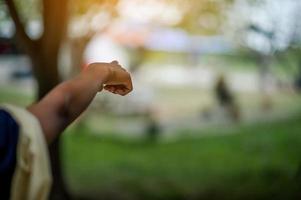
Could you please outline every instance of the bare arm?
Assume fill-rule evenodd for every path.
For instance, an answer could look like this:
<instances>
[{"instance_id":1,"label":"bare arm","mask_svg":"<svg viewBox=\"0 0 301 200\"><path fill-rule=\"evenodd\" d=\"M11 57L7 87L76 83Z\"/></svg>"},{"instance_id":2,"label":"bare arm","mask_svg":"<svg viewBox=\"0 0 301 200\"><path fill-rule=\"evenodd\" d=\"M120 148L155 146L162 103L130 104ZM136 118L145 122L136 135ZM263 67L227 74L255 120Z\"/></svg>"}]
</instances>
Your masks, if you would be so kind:
<instances>
[{"instance_id":1,"label":"bare arm","mask_svg":"<svg viewBox=\"0 0 301 200\"><path fill-rule=\"evenodd\" d=\"M36 116L40 122L47 142L50 143L71 123L87 108L97 93L103 90L103 88L113 93L124 96L132 90L132 85L130 75L115 61L111 63L95 63L90 65L88 69L73 79L67 81L62 83L56 87L39 102L29 107L28 110Z\"/></svg>"}]
</instances>

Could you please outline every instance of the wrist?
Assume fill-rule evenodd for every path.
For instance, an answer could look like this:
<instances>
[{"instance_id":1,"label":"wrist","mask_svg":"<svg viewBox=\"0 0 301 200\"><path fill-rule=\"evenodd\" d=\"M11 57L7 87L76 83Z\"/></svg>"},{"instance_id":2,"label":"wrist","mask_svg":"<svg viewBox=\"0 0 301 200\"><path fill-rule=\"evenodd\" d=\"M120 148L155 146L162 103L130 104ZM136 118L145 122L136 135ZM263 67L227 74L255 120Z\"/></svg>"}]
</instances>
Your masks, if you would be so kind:
<instances>
[{"instance_id":1,"label":"wrist","mask_svg":"<svg viewBox=\"0 0 301 200\"><path fill-rule=\"evenodd\" d=\"M111 68L109 64L92 63L89 67L89 71L93 79L94 80L99 84L103 85L104 84L109 80L113 73Z\"/></svg>"}]
</instances>

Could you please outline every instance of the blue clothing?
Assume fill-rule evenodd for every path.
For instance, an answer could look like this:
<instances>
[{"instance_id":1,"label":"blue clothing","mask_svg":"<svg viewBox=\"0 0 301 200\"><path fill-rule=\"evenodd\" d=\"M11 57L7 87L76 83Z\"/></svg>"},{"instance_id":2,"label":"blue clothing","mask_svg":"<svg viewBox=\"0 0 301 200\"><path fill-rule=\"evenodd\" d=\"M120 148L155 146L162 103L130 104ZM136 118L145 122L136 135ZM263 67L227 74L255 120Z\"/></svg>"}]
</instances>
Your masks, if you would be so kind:
<instances>
[{"instance_id":1,"label":"blue clothing","mask_svg":"<svg viewBox=\"0 0 301 200\"><path fill-rule=\"evenodd\" d=\"M16 153L19 134L19 126L12 116L7 112L4 110L0 110L0 199L3 200L9 199L10 193L11 184L13 175L16 165Z\"/></svg>"}]
</instances>

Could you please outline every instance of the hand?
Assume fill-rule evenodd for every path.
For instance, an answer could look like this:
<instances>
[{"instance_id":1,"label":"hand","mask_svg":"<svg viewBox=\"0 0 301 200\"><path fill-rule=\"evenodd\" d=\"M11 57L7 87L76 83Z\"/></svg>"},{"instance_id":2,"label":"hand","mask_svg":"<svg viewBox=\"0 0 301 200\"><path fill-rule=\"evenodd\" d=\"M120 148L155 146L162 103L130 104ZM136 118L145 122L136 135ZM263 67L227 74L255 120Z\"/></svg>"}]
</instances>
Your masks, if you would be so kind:
<instances>
[{"instance_id":1,"label":"hand","mask_svg":"<svg viewBox=\"0 0 301 200\"><path fill-rule=\"evenodd\" d=\"M123 68L121 67L117 61L114 61L110 63L94 63L90 65L90 67L101 71L103 78L104 76L102 84L100 91L103 88L108 91L112 93L121 95L123 96L127 94L132 91L133 88L130 74Z\"/></svg>"}]
</instances>

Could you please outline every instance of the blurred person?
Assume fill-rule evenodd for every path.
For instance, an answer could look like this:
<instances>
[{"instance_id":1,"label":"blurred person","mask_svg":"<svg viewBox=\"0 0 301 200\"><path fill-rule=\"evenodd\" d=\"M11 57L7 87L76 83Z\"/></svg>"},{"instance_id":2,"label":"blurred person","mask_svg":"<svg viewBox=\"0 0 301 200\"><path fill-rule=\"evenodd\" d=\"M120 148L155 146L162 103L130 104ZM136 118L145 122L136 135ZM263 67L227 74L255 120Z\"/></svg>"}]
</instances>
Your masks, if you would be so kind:
<instances>
[{"instance_id":1,"label":"blurred person","mask_svg":"<svg viewBox=\"0 0 301 200\"><path fill-rule=\"evenodd\" d=\"M130 74L115 61L108 63L92 63L88 68L75 78L62 83L49 92L42 100L30 106L26 109L19 108L11 105L3 105L0 109L0 199L19 199L38 200L48 199L52 178L51 176L47 146L75 120L89 105L97 93L104 89L112 93L124 96L132 91L132 83Z\"/></svg>"},{"instance_id":2,"label":"blurred person","mask_svg":"<svg viewBox=\"0 0 301 200\"><path fill-rule=\"evenodd\" d=\"M215 87L215 91L216 97L219 103L226 111L234 121L239 121L240 117L240 113L239 108L235 101L234 96L226 82L224 75L220 75L217 80Z\"/></svg>"},{"instance_id":3,"label":"blurred person","mask_svg":"<svg viewBox=\"0 0 301 200\"><path fill-rule=\"evenodd\" d=\"M146 124L146 130L145 128L146 136L147 136L146 139L150 142L156 142L159 138L160 134L162 130L157 118L158 118L158 114L157 110L153 107L149 106L149 110L148 108L145 114Z\"/></svg>"},{"instance_id":4,"label":"blurred person","mask_svg":"<svg viewBox=\"0 0 301 200\"><path fill-rule=\"evenodd\" d=\"M136 87L136 89L134 93L132 93L132 96L134 96L134 101L137 103L134 103L135 107L139 108L138 104L140 104L142 108L140 108L140 114L143 114L145 117L146 126L145 131L147 140L151 142L157 141L159 137L160 131L161 133L161 128L157 119L156 113L156 109L151 105L154 97L154 92L153 92L151 87L147 86L143 82L143 80L139 80L139 72L142 66L146 60L147 55L147 51L145 47L142 45L137 46L139 47L132 47L130 50L130 60L129 69L132 74L137 79L134 79L134 82L138 82L140 83L134 85L139 85L138 91Z\"/></svg>"},{"instance_id":5,"label":"blurred person","mask_svg":"<svg viewBox=\"0 0 301 200\"><path fill-rule=\"evenodd\" d=\"M297 78L295 82L295 87L298 92L301 92L301 78Z\"/></svg>"}]
</instances>

